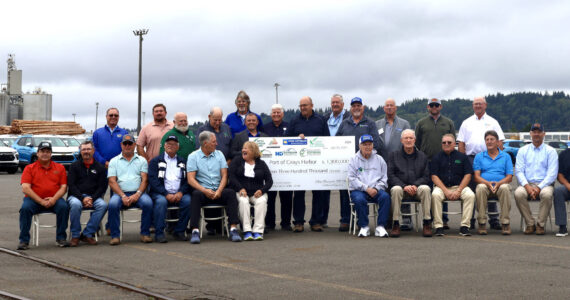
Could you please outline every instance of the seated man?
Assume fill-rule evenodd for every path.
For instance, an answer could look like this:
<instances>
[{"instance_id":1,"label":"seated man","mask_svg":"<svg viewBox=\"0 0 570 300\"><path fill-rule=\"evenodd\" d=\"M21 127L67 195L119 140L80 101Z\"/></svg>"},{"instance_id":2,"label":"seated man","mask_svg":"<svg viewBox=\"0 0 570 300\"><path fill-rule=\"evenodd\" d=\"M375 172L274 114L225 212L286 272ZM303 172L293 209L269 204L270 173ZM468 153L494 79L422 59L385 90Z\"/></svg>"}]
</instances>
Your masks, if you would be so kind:
<instances>
[{"instance_id":1,"label":"seated man","mask_svg":"<svg viewBox=\"0 0 570 300\"><path fill-rule=\"evenodd\" d=\"M69 207L62 197L65 193L67 188L67 178L65 168L60 164L56 163L51 160L52 152L51 142L43 141L38 146L37 156L38 160L24 168L21 179L22 191L25 195L20 211L20 230L18 250L29 250L30 230L33 215L43 212L54 212L56 215L56 245L60 247L68 247L69 244L66 239L66 232L69 213Z\"/></svg>"},{"instance_id":2,"label":"seated man","mask_svg":"<svg viewBox=\"0 0 570 300\"><path fill-rule=\"evenodd\" d=\"M70 166L68 182L69 187L68 196L68 202L70 209L70 221L71 241L70 246L75 247L82 241L90 245L96 245L97 241L93 238L100 225L101 221L107 210L107 204L103 198L106 192L108 185L105 166L94 159L95 148L92 141L85 141L79 146L81 159L76 161ZM81 217L82 209L89 209L93 210L86 226L81 233Z\"/></svg>"},{"instance_id":3,"label":"seated man","mask_svg":"<svg viewBox=\"0 0 570 300\"><path fill-rule=\"evenodd\" d=\"M393 224L390 237L398 237L400 234L400 226L399 222L400 216L400 208L404 197L404 193L410 197L420 200L423 208L423 237L432 237L431 222L431 190L428 185L429 177L429 167L427 157L423 152L415 149L415 132L410 129L405 129L401 134L401 139L402 147L398 150L391 152L388 157L388 181L391 188L391 199L393 214Z\"/></svg>"},{"instance_id":4,"label":"seated man","mask_svg":"<svg viewBox=\"0 0 570 300\"><path fill-rule=\"evenodd\" d=\"M141 242L146 243L151 243L152 239L150 236L150 227L152 220L152 212L153 206L152 199L146 194L148 165L145 158L135 153L135 139L130 135L124 135L122 139L121 146L122 152L110 161L108 171L108 175L109 185L114 194L109 200L108 209L109 228L111 232L111 236L110 245L120 245L120 210L135 207L142 209L140 233Z\"/></svg>"},{"instance_id":5,"label":"seated man","mask_svg":"<svg viewBox=\"0 0 570 300\"><path fill-rule=\"evenodd\" d=\"M384 229L387 223L390 206L390 196L384 191L387 187L387 165L380 155L374 149L373 139L371 135L361 135L359 142L359 150L353 158L349 161L348 175L350 194L357 215L358 223L360 229L358 237L366 237L370 235L368 215L368 202L378 203L378 218L375 232L375 236L384 237L388 237L388 232Z\"/></svg>"},{"instance_id":6,"label":"seated man","mask_svg":"<svg viewBox=\"0 0 570 300\"><path fill-rule=\"evenodd\" d=\"M180 241L187 241L188 239L185 234L189 219L189 212L191 199L190 194L190 187L186 179L186 159L177 155L177 151L179 151L179 143L177 135L171 135L165 138L164 149L166 150L150 161L148 174L150 189L150 195L154 202L154 207L153 214L155 229L155 241L161 243L167 242L164 231L166 225L165 220L168 206L179 206L179 216L178 221L173 233L174 239Z\"/></svg>"},{"instance_id":7,"label":"seated man","mask_svg":"<svg viewBox=\"0 0 570 300\"><path fill-rule=\"evenodd\" d=\"M509 212L511 207L510 202L510 187L509 183L512 181L513 171L512 161L509 155L499 149L499 137L497 132L493 130L488 130L484 135L487 150L479 153L475 156L473 165L475 182L477 183L476 190L476 197L478 216L477 218L479 225L477 233L481 235L487 235L486 225L487 221L487 202L489 196L493 196L498 197L500 206L500 221L503 235L510 235L511 233Z\"/></svg>"},{"instance_id":8,"label":"seated man","mask_svg":"<svg viewBox=\"0 0 570 300\"><path fill-rule=\"evenodd\" d=\"M558 173L558 156L555 149L550 146L543 143L545 135L543 125L536 123L532 125L530 132L532 143L524 146L518 150L516 161L515 172L520 186L516 188L514 195L516 204L520 212L526 223L526 227L524 234L531 234L536 232L537 235L545 235L544 227L552 206L554 186L554 182ZM535 222L530 209L528 201L529 197L532 200L540 200L538 220Z\"/></svg>"},{"instance_id":9,"label":"seated man","mask_svg":"<svg viewBox=\"0 0 570 300\"><path fill-rule=\"evenodd\" d=\"M201 207L210 204L225 205L228 216L231 229L229 234L231 242L241 242L241 238L237 230L237 224L239 224L236 193L232 189L226 188L228 177L228 166L225 158L221 151L216 150L216 137L212 132L206 131L202 131L199 136L200 149L195 151L188 156L187 167L187 176L189 185L195 190L192 193L190 226L192 231L190 243L199 245L200 241L199 224Z\"/></svg>"},{"instance_id":10,"label":"seated man","mask_svg":"<svg viewBox=\"0 0 570 300\"><path fill-rule=\"evenodd\" d=\"M442 138L442 151L432 157L431 166L431 178L434 184L432 195L432 204L434 220L435 234L442 237L444 233L442 218L442 202L446 199L450 201L460 200L463 201L462 215L460 231L460 235L465 236L470 236L469 227L474 205L475 195L468 186L473 172L472 167L466 155L454 149L455 143L455 137L451 134L445 134Z\"/></svg>"},{"instance_id":11,"label":"seated man","mask_svg":"<svg viewBox=\"0 0 570 300\"><path fill-rule=\"evenodd\" d=\"M566 149L559 155L558 159L559 161L558 180L561 185L555 188L554 193L554 202L555 222L559 227L559 232L555 235L558 237L563 237L568 235L567 226L567 213L566 206L565 202L570 199L570 149Z\"/></svg>"}]
</instances>

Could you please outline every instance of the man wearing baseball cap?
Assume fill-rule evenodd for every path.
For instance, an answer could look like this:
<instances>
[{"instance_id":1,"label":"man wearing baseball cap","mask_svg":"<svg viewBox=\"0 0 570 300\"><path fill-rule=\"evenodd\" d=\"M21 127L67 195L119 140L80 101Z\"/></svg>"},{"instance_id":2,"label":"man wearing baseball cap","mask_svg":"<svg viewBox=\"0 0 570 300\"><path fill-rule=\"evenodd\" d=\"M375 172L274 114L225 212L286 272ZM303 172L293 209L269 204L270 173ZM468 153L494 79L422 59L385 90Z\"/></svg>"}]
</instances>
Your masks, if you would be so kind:
<instances>
[{"instance_id":1,"label":"man wearing baseball cap","mask_svg":"<svg viewBox=\"0 0 570 300\"><path fill-rule=\"evenodd\" d=\"M370 233L368 217L368 202L377 203L379 207L375 235L381 237L389 237L385 227L387 223L391 202L390 197L385 191L387 187L387 166L384 160L373 148L373 137L370 135L361 135L359 142L359 150L353 158L349 161L348 175L350 194L357 216L357 223L360 228L358 237L367 237Z\"/></svg>"},{"instance_id":2,"label":"man wearing baseball cap","mask_svg":"<svg viewBox=\"0 0 570 300\"><path fill-rule=\"evenodd\" d=\"M51 160L52 152L51 142L43 141L38 146L37 157L37 161L27 166L24 170L21 179L22 191L25 196L20 211L20 232L18 250L29 250L30 230L33 215L43 212L54 212L56 215L56 245L60 247L68 247L66 231L68 223L69 211L69 207L66 201L62 198L66 191L67 187L67 178L64 166Z\"/></svg>"},{"instance_id":3,"label":"man wearing baseball cap","mask_svg":"<svg viewBox=\"0 0 570 300\"><path fill-rule=\"evenodd\" d=\"M554 183L557 177L559 164L556 150L550 146L543 143L545 135L544 127L539 122L532 125L530 132L532 143L524 146L520 148L517 154L515 169L515 174L520 185L515 191L514 195L516 204L526 224L526 228L523 234L531 234L536 232L537 235L544 235L545 231L544 227L552 206L553 200ZM538 220L535 222L528 203L529 200L540 201Z\"/></svg>"}]
</instances>

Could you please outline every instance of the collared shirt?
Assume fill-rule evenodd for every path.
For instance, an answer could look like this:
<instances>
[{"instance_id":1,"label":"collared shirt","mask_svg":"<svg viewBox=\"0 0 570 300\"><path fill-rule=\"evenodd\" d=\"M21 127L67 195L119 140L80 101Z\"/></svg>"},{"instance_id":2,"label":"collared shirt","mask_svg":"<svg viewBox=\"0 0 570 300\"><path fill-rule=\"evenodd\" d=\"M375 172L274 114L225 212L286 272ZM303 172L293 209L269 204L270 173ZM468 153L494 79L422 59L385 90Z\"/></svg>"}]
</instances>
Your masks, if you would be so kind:
<instances>
[{"instance_id":1,"label":"collared shirt","mask_svg":"<svg viewBox=\"0 0 570 300\"><path fill-rule=\"evenodd\" d=\"M472 174L473 170L468 158L466 155L454 149L448 156L444 151L441 151L432 158L430 170L431 175L436 175L442 181L445 186L449 187L459 185L463 179L467 174Z\"/></svg>"},{"instance_id":2,"label":"collared shirt","mask_svg":"<svg viewBox=\"0 0 570 300\"><path fill-rule=\"evenodd\" d=\"M148 173L148 165L147 160L135 153L131 160L128 160L121 154L112 159L109 164L107 178L114 176L117 177L117 183L123 192L134 192L138 190L142 181L141 173Z\"/></svg>"},{"instance_id":3,"label":"collared shirt","mask_svg":"<svg viewBox=\"0 0 570 300\"><path fill-rule=\"evenodd\" d=\"M331 113L327 121L327 126L328 124L330 134L331 136L335 136L340 126L340 125L344 118L343 117L343 116L345 112L343 109L338 115L336 118L333 113Z\"/></svg>"},{"instance_id":4,"label":"collared shirt","mask_svg":"<svg viewBox=\"0 0 570 300\"><path fill-rule=\"evenodd\" d=\"M251 113L253 112L249 111L244 115L240 115L238 110L228 115L227 116L225 121L224 122L229 126L231 130L232 138L238 133L246 129L245 123L244 121L247 114ZM263 128L263 123L261 118L258 114L254 113L257 117L258 119L258 123L257 130L262 132Z\"/></svg>"},{"instance_id":5,"label":"collared shirt","mask_svg":"<svg viewBox=\"0 0 570 300\"><path fill-rule=\"evenodd\" d=\"M488 151L484 151L476 155L474 159L473 168L474 171L481 171L481 177L488 181L500 181L508 175L513 175L513 168L512 161L509 155L505 152L499 149L499 154L493 159L490 155L489 157Z\"/></svg>"},{"instance_id":6,"label":"collared shirt","mask_svg":"<svg viewBox=\"0 0 570 300\"><path fill-rule=\"evenodd\" d=\"M287 130L288 124L287 122L283 121L282 121L279 126L275 126L274 122L270 122L264 125L264 132L270 137L281 137L285 136L285 131Z\"/></svg>"},{"instance_id":7,"label":"collared shirt","mask_svg":"<svg viewBox=\"0 0 570 300\"><path fill-rule=\"evenodd\" d=\"M175 128L173 128L163 135L161 139L160 146L160 153L164 153L164 146L168 137L172 135L178 137L179 149L176 154L181 157L185 158L192 152L196 149L196 140L193 132L188 129L186 132L182 132Z\"/></svg>"},{"instance_id":8,"label":"collared shirt","mask_svg":"<svg viewBox=\"0 0 570 300\"><path fill-rule=\"evenodd\" d=\"M352 116L350 116L342 121L336 134L338 136L354 136L355 140L355 153L359 151L359 140L362 135L368 134L373 137L374 150L375 149L379 155L382 155L383 145L379 136L378 131L376 125L372 120L365 116L357 123L354 120Z\"/></svg>"},{"instance_id":9,"label":"collared shirt","mask_svg":"<svg viewBox=\"0 0 570 300\"><path fill-rule=\"evenodd\" d=\"M496 131L499 137L499 140L504 140L505 138L504 134L498 122L493 118L485 113L480 119L475 114L465 120L460 127L457 137L457 141L465 143L467 155L475 155L486 150L486 147L484 135L486 131L491 130Z\"/></svg>"},{"instance_id":10,"label":"collared shirt","mask_svg":"<svg viewBox=\"0 0 570 300\"><path fill-rule=\"evenodd\" d=\"M389 145L390 143L390 139L392 132L393 128L393 124L388 124L390 123L386 122L384 130L384 140L386 145Z\"/></svg>"},{"instance_id":11,"label":"collared shirt","mask_svg":"<svg viewBox=\"0 0 570 300\"><path fill-rule=\"evenodd\" d=\"M161 125L157 124L153 121L143 127L139 135L138 139L136 143L139 146L146 147L145 151L149 160L159 155L162 137L166 134L165 133L172 129L174 125L172 121L167 120L165 124Z\"/></svg>"},{"instance_id":12,"label":"collared shirt","mask_svg":"<svg viewBox=\"0 0 570 300\"><path fill-rule=\"evenodd\" d=\"M208 189L217 190L220 184L221 178L221 169L228 168L225 157L221 151L216 150L207 156L204 153L201 148L199 150L195 151L188 156L187 167L187 172L196 172L196 181L202 186Z\"/></svg>"},{"instance_id":13,"label":"collared shirt","mask_svg":"<svg viewBox=\"0 0 570 300\"><path fill-rule=\"evenodd\" d=\"M25 168L22 174L21 183L26 183L31 184L31 188L40 198L53 197L63 184L67 184L67 175L64 166L51 160L48 168L43 168L38 160Z\"/></svg>"},{"instance_id":14,"label":"collared shirt","mask_svg":"<svg viewBox=\"0 0 570 300\"><path fill-rule=\"evenodd\" d=\"M455 129L453 121L440 114L437 120L430 116L427 116L418 121L415 129L416 137L416 147L427 155L429 160L435 155L442 150L441 146L442 136L448 133L455 135Z\"/></svg>"},{"instance_id":15,"label":"collared shirt","mask_svg":"<svg viewBox=\"0 0 570 300\"><path fill-rule=\"evenodd\" d=\"M178 160L176 155L172 158L166 153L164 153L164 158L167 165L166 168L166 172L164 180L165 190L170 194L174 194L178 192L180 185L181 174L177 164Z\"/></svg>"},{"instance_id":16,"label":"collared shirt","mask_svg":"<svg viewBox=\"0 0 570 300\"><path fill-rule=\"evenodd\" d=\"M108 124L96 130L93 134L92 139L95 149L94 158L99 162L104 165L105 163L121 153L122 150L120 145L123 135L128 134L128 131L118 126L111 130Z\"/></svg>"},{"instance_id":17,"label":"collared shirt","mask_svg":"<svg viewBox=\"0 0 570 300\"><path fill-rule=\"evenodd\" d=\"M517 154L515 172L520 185L523 186L529 183L537 184L540 189L542 189L547 186L553 184L556 179L558 172L558 156L556 150L550 146L543 143L538 147L536 147L531 143L520 148Z\"/></svg>"}]
</instances>

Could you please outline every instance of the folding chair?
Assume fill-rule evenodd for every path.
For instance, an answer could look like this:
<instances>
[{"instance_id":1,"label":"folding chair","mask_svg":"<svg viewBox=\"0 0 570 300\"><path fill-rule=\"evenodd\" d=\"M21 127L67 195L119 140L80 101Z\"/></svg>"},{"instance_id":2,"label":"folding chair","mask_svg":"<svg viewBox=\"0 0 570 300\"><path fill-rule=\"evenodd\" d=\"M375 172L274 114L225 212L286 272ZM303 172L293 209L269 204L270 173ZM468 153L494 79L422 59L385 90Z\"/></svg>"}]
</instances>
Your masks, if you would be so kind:
<instances>
[{"instance_id":1,"label":"folding chair","mask_svg":"<svg viewBox=\"0 0 570 300\"><path fill-rule=\"evenodd\" d=\"M205 221L209 221L222 220L222 236L224 236L224 228L226 233L229 237L229 231L227 218L226 207L223 205L205 205L201 207L200 216L200 238L202 238L202 235L205 228ZM205 215L205 209L220 209L221 211L221 216L217 217L210 217L206 218Z\"/></svg>"},{"instance_id":2,"label":"folding chair","mask_svg":"<svg viewBox=\"0 0 570 300\"><path fill-rule=\"evenodd\" d=\"M169 215L167 212L167 218L165 220L166 223L175 223L179 221L179 218L168 218L168 214ZM179 213L179 206L169 206L171 207L167 207L167 211L178 211ZM178 216L180 215L178 214L177 214Z\"/></svg>"},{"instance_id":3,"label":"folding chair","mask_svg":"<svg viewBox=\"0 0 570 300\"><path fill-rule=\"evenodd\" d=\"M416 199L415 197L410 196L406 193L404 191L404 196L401 204L408 204L412 207L414 207L413 211L411 210L410 209L410 213L405 213L401 212L400 214L403 218L405 216L414 217L415 221L414 227L416 228L416 232L419 232L420 224L419 226L418 218L421 214L420 208L421 206L421 201Z\"/></svg>"},{"instance_id":4,"label":"folding chair","mask_svg":"<svg viewBox=\"0 0 570 300\"><path fill-rule=\"evenodd\" d=\"M445 199L443 202L444 203L448 203L448 210L447 212L444 212L444 214L451 215L462 215L463 201L459 199L453 201ZM458 211L454 211L449 209L450 205L449 204L454 203L458 203L456 202L460 203L460 208Z\"/></svg>"},{"instance_id":5,"label":"folding chair","mask_svg":"<svg viewBox=\"0 0 570 300\"><path fill-rule=\"evenodd\" d=\"M32 216L32 229L31 236L32 244L37 247L39 246L39 229L42 228L55 228L58 226L54 225L41 225L40 222L40 216L47 215L51 215L55 216L57 215L53 212L41 212Z\"/></svg>"},{"instance_id":6,"label":"folding chair","mask_svg":"<svg viewBox=\"0 0 570 300\"><path fill-rule=\"evenodd\" d=\"M350 209L349 230L349 235L352 231L352 235L356 235L356 222L357 217L356 212L354 208L354 204L351 197L348 178L347 177L346 181L348 193L350 204ZM377 213L378 209L379 208L377 203L369 202L368 203L369 214L368 217L373 216L374 220L374 224L376 224L378 215ZM370 210L372 210L372 214L370 216Z\"/></svg>"},{"instance_id":7,"label":"folding chair","mask_svg":"<svg viewBox=\"0 0 570 300\"><path fill-rule=\"evenodd\" d=\"M121 221L120 236L120 240L122 240L123 233L124 229L124 223L140 223L143 221L139 218L140 219L126 219L125 216L125 212L136 212L140 211L142 214L142 209L135 207L131 207L133 208L121 209L120 213Z\"/></svg>"}]
</instances>

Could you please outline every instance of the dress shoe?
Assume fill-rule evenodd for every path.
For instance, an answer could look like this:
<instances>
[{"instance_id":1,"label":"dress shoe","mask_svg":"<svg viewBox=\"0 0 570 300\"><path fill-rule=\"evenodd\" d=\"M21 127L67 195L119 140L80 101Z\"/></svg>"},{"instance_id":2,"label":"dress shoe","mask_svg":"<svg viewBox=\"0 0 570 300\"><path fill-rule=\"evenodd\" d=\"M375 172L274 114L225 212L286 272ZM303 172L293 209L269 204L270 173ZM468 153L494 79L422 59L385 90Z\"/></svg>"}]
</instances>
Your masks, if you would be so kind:
<instances>
[{"instance_id":1,"label":"dress shoe","mask_svg":"<svg viewBox=\"0 0 570 300\"><path fill-rule=\"evenodd\" d=\"M90 245L97 245L97 241L94 238L88 237L82 234L79 239L82 242L86 243Z\"/></svg>"},{"instance_id":2,"label":"dress shoe","mask_svg":"<svg viewBox=\"0 0 570 300\"><path fill-rule=\"evenodd\" d=\"M349 224L341 223L338 229L339 232L345 232L349 231Z\"/></svg>"},{"instance_id":3,"label":"dress shoe","mask_svg":"<svg viewBox=\"0 0 570 300\"><path fill-rule=\"evenodd\" d=\"M70 247L77 247L79 244L79 238L72 238L70 242Z\"/></svg>"},{"instance_id":4,"label":"dress shoe","mask_svg":"<svg viewBox=\"0 0 570 300\"><path fill-rule=\"evenodd\" d=\"M432 231L431 224L424 224L423 227L423 233L422 233L424 237L432 237Z\"/></svg>"},{"instance_id":5,"label":"dress shoe","mask_svg":"<svg viewBox=\"0 0 570 300\"><path fill-rule=\"evenodd\" d=\"M544 235L545 233L545 228L541 226L537 223L536 226L536 235Z\"/></svg>"},{"instance_id":6,"label":"dress shoe","mask_svg":"<svg viewBox=\"0 0 570 300\"><path fill-rule=\"evenodd\" d=\"M400 225L398 224L393 224L390 234L390 237L392 237L396 238L400 236Z\"/></svg>"},{"instance_id":7,"label":"dress shoe","mask_svg":"<svg viewBox=\"0 0 570 300\"><path fill-rule=\"evenodd\" d=\"M532 226L527 226L524 232L524 234L529 235L529 234L533 234L536 230L535 225L530 225Z\"/></svg>"},{"instance_id":8,"label":"dress shoe","mask_svg":"<svg viewBox=\"0 0 570 300\"><path fill-rule=\"evenodd\" d=\"M17 248L17 250L28 250L29 248L29 243L22 242L20 243L19 244Z\"/></svg>"},{"instance_id":9,"label":"dress shoe","mask_svg":"<svg viewBox=\"0 0 570 300\"><path fill-rule=\"evenodd\" d=\"M443 230L449 230L450 228L447 222L444 222L443 225Z\"/></svg>"}]
</instances>

